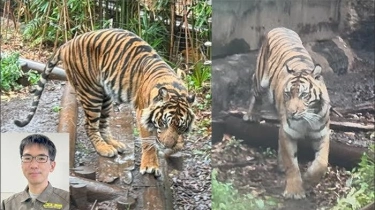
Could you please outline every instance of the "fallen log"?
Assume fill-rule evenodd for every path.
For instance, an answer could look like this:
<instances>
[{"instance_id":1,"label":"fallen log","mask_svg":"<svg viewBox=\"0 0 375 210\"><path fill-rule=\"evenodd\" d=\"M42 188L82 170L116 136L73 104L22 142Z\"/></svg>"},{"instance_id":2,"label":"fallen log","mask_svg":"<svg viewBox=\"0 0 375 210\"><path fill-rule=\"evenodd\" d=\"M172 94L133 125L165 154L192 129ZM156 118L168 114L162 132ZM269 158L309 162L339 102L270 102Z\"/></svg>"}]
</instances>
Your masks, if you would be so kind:
<instances>
[{"instance_id":1,"label":"fallen log","mask_svg":"<svg viewBox=\"0 0 375 210\"><path fill-rule=\"evenodd\" d=\"M362 103L354 105L354 108L342 108L336 107L335 109L342 114L355 113L362 113L367 112L374 113L375 111L375 104L371 102L365 102L363 103Z\"/></svg>"},{"instance_id":2,"label":"fallen log","mask_svg":"<svg viewBox=\"0 0 375 210\"><path fill-rule=\"evenodd\" d=\"M20 65L22 69L22 70L26 71L31 69L34 70L39 71L37 72L41 73L44 71L45 65L46 64L44 64L30 60L29 59L19 58ZM65 71L62 69L58 67L55 67L49 76L49 79L53 79L58 80L65 81L67 80Z\"/></svg>"},{"instance_id":3,"label":"fallen log","mask_svg":"<svg viewBox=\"0 0 375 210\"><path fill-rule=\"evenodd\" d=\"M331 120L330 124L330 128L335 130L346 131L373 131L375 128L373 123L366 124L354 122L343 122Z\"/></svg>"},{"instance_id":4,"label":"fallen log","mask_svg":"<svg viewBox=\"0 0 375 210\"><path fill-rule=\"evenodd\" d=\"M236 139L242 139L245 143L255 147L261 147L265 148L269 147L277 150L278 144L277 140L278 138L278 125L276 121L270 117L266 123L257 123L247 122L242 119L243 115L242 112L227 113L223 112L213 120L212 125L213 132L212 137L213 143L221 141L223 134L228 134L236 137ZM368 149L364 148L354 147L331 139L330 148L329 163L335 165L344 167L350 170L358 164L362 155ZM309 142L307 141L299 141L298 158L303 161L314 159L314 153Z\"/></svg>"}]
</instances>

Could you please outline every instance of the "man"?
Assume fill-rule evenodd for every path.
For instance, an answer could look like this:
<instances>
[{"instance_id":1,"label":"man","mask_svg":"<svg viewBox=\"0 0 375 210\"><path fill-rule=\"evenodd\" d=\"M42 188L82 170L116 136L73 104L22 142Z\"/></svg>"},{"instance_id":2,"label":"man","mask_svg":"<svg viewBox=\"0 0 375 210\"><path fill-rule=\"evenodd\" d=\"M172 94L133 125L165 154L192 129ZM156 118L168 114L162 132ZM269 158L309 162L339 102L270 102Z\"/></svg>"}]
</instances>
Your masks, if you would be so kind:
<instances>
[{"instance_id":1,"label":"man","mask_svg":"<svg viewBox=\"0 0 375 210\"><path fill-rule=\"evenodd\" d=\"M69 210L69 192L64 190L52 187L48 180L49 173L53 172L56 165L55 159L56 153L56 149L54 143L46 136L37 134L33 134L28 136L21 141L20 148L21 164L23 173L28 181L28 185L25 190L10 197L2 202L2 210L9 210L52 209Z\"/></svg>"}]
</instances>

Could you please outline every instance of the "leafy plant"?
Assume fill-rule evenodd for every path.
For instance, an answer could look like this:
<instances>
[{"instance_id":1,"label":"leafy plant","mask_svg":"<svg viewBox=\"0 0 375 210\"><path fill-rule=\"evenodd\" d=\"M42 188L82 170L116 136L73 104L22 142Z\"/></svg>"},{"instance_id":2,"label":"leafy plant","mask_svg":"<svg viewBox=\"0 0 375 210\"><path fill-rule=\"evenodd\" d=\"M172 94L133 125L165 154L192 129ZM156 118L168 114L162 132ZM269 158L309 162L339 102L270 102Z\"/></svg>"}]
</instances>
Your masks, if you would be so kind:
<instances>
[{"instance_id":1,"label":"leafy plant","mask_svg":"<svg viewBox=\"0 0 375 210\"><path fill-rule=\"evenodd\" d=\"M361 158L361 162L359 164L358 168L353 169L352 174L352 186L348 194L344 197L338 199L337 204L332 210L344 210L359 209L364 206L374 201L375 197L375 180L374 182L375 177L374 173L375 163L374 155L375 149L375 144L372 144L369 148L368 152L364 154Z\"/></svg>"},{"instance_id":2,"label":"leafy plant","mask_svg":"<svg viewBox=\"0 0 375 210\"><path fill-rule=\"evenodd\" d=\"M62 108L60 106L56 105L57 106L53 106L52 109L53 112L59 112Z\"/></svg>"},{"instance_id":3,"label":"leafy plant","mask_svg":"<svg viewBox=\"0 0 375 210\"><path fill-rule=\"evenodd\" d=\"M187 75L188 85L189 85L189 89L191 88L195 90L198 90L202 88L207 81L208 83L211 78L211 66L204 65L202 61L198 61L194 66L193 71L191 75Z\"/></svg>"},{"instance_id":4,"label":"leafy plant","mask_svg":"<svg viewBox=\"0 0 375 210\"><path fill-rule=\"evenodd\" d=\"M67 0L62 3L58 1L40 0L27 1L23 0L18 2L20 7L17 9L24 11L25 28L23 32L24 39L31 42L32 46L47 42L47 43L62 42L71 38L75 34L94 29L93 21L92 23L93 18L92 14L93 2L86 0L81 1L75 0Z\"/></svg>"},{"instance_id":5,"label":"leafy plant","mask_svg":"<svg viewBox=\"0 0 375 210\"><path fill-rule=\"evenodd\" d=\"M162 57L166 57L168 54L168 35L169 33L167 27L163 22L158 20L152 21L148 17L147 13L143 13L138 20L136 17L130 20L130 24L127 27L128 30L132 31L138 35L155 49Z\"/></svg>"},{"instance_id":6,"label":"leafy plant","mask_svg":"<svg viewBox=\"0 0 375 210\"><path fill-rule=\"evenodd\" d=\"M242 195L235 189L231 183L223 183L217 180L217 170L213 168L212 175L212 209L219 210L231 210L233 209L237 210L260 209L270 209L274 208L277 204L277 200L269 197L265 197L265 199L259 198L251 194L252 193Z\"/></svg>"},{"instance_id":7,"label":"leafy plant","mask_svg":"<svg viewBox=\"0 0 375 210\"><path fill-rule=\"evenodd\" d=\"M39 80L40 78L38 72L34 70L29 70L26 74L28 77L28 81L32 84L30 85L35 85Z\"/></svg>"},{"instance_id":8,"label":"leafy plant","mask_svg":"<svg viewBox=\"0 0 375 210\"><path fill-rule=\"evenodd\" d=\"M193 6L192 10L193 8L194 19L195 17L194 26L195 28L201 31L201 33L199 33L200 38L207 39L210 37L211 30L209 28L209 18L212 17L212 6L208 4L208 1L199 1Z\"/></svg>"},{"instance_id":9,"label":"leafy plant","mask_svg":"<svg viewBox=\"0 0 375 210\"><path fill-rule=\"evenodd\" d=\"M1 59L1 90L8 91L12 90L13 89L20 89L21 85L17 84L17 80L23 76L23 73L19 66L18 60L19 58L19 54L20 53L16 52L9 55L5 56Z\"/></svg>"}]
</instances>

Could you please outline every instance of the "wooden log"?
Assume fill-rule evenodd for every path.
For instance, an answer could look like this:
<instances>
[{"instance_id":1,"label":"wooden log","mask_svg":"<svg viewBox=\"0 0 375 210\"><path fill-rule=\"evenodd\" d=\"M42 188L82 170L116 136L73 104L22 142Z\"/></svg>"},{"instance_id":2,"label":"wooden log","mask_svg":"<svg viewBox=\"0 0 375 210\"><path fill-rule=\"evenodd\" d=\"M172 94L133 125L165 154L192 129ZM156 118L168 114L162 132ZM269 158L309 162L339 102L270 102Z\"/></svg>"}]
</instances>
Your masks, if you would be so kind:
<instances>
[{"instance_id":1,"label":"wooden log","mask_svg":"<svg viewBox=\"0 0 375 210\"><path fill-rule=\"evenodd\" d=\"M27 59L23 58L19 58L20 66L22 66L23 69L32 69L37 71L41 74L44 70L45 66L45 64L44 64ZM49 79L53 79L57 80L66 81L67 79L66 74L64 70L58 67L55 67L49 76Z\"/></svg>"},{"instance_id":2,"label":"wooden log","mask_svg":"<svg viewBox=\"0 0 375 210\"><path fill-rule=\"evenodd\" d=\"M96 200L99 202L109 200L113 200L123 196L127 197L128 193L127 190L123 189L120 187L115 186L107 184L106 184L92 180L79 177L71 176L70 177L70 184L71 188L75 186L85 186L86 195L81 195L85 197L87 197L88 202L93 202ZM80 199L80 195L79 197L78 195L73 198L76 199Z\"/></svg>"},{"instance_id":3,"label":"wooden log","mask_svg":"<svg viewBox=\"0 0 375 210\"><path fill-rule=\"evenodd\" d=\"M375 128L374 123L362 124L364 123L351 122L347 121L345 122L335 121L331 120L330 124L330 128L335 130L346 131L371 131L375 130Z\"/></svg>"},{"instance_id":4,"label":"wooden log","mask_svg":"<svg viewBox=\"0 0 375 210\"><path fill-rule=\"evenodd\" d=\"M62 133L69 133L70 160L69 163L70 168L74 168L74 156L75 152L76 134L77 121L78 111L78 107L76 99L76 96L72 86L67 82L65 86L65 88L61 101L61 106L62 108L60 112L58 128L57 127L57 132Z\"/></svg>"},{"instance_id":5,"label":"wooden log","mask_svg":"<svg viewBox=\"0 0 375 210\"><path fill-rule=\"evenodd\" d=\"M221 141L223 134L228 134L236 137L236 139L242 139L245 143L255 147L261 147L265 148L269 147L275 149L277 152L278 144L278 124L269 122L260 124L256 123L247 122L242 119L242 113L222 113L220 117L213 120L212 124L213 130L213 143ZM362 155L368 149L364 148L354 147L331 139L330 148L329 163L335 165L344 167L348 169L351 169L357 165ZM314 153L309 142L307 141L299 141L298 158L303 161L314 159Z\"/></svg>"},{"instance_id":6,"label":"wooden log","mask_svg":"<svg viewBox=\"0 0 375 210\"><path fill-rule=\"evenodd\" d=\"M70 185L70 193L72 201L77 208L80 209L87 209L88 205L89 205L87 199L87 189L85 184L81 183L76 183L78 184Z\"/></svg>"},{"instance_id":7,"label":"wooden log","mask_svg":"<svg viewBox=\"0 0 375 210\"><path fill-rule=\"evenodd\" d=\"M375 111L375 107L374 103L370 102L364 102L366 103L357 104L352 108L343 108L337 107L334 109L342 114L355 113L360 113L367 112L374 113Z\"/></svg>"}]
</instances>

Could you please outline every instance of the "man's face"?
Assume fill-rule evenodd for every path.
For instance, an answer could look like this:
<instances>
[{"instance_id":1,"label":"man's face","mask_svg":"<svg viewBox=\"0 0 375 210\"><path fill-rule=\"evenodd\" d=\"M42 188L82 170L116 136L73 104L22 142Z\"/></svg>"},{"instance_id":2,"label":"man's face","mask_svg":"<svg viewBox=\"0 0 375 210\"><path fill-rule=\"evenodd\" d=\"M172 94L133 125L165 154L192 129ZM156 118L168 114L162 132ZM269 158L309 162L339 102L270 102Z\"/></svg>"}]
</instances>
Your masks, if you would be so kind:
<instances>
[{"instance_id":1,"label":"man's face","mask_svg":"<svg viewBox=\"0 0 375 210\"><path fill-rule=\"evenodd\" d=\"M48 182L48 176L50 172L53 172L55 166L55 162L50 160L49 157L47 161L48 162L42 163L37 162L35 158L34 158L28 163L22 162L22 167L23 173L26 178L28 181L29 185L34 185L47 184ZM48 150L38 145L31 145L25 147L23 152L23 156L28 155L30 155L34 157L41 155L49 156L48 155Z\"/></svg>"}]
</instances>

